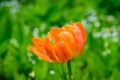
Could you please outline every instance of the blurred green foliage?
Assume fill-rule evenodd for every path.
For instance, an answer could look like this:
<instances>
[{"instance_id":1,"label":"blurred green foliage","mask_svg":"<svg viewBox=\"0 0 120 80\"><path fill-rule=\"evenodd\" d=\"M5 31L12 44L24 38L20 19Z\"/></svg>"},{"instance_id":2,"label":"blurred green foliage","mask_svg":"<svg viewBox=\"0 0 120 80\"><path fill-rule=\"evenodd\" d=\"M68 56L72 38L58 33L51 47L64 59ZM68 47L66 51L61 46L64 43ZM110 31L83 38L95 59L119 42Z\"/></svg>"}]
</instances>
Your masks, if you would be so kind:
<instances>
[{"instance_id":1,"label":"blurred green foliage","mask_svg":"<svg viewBox=\"0 0 120 80\"><path fill-rule=\"evenodd\" d=\"M34 34L40 37L44 37L51 28L57 26L61 26L68 23L77 21L82 22L86 29L87 35L87 39L83 53L78 57L72 59L72 69L75 80L119 80L120 78L120 15L119 17L120 11L119 12L120 6L120 0L106 0L108 1L102 0L59 0L61 1L53 0L0 0L0 80L57 80L67 80L68 78L67 71L66 67L67 68L65 63L57 64L59 63L49 63L45 61L44 61L33 54L29 49L29 45L32 44L31 40Z\"/></svg>"}]
</instances>

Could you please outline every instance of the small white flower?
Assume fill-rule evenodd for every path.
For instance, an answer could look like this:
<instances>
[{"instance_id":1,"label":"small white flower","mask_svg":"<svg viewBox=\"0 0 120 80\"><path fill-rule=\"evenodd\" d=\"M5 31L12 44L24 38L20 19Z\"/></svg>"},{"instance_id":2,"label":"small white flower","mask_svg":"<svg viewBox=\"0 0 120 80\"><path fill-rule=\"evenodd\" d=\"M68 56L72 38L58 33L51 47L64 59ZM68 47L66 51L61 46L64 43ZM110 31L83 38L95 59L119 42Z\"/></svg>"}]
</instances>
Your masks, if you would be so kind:
<instances>
[{"instance_id":1,"label":"small white flower","mask_svg":"<svg viewBox=\"0 0 120 80\"><path fill-rule=\"evenodd\" d=\"M110 15L111 16L107 16L106 19L111 22L114 21L114 16Z\"/></svg>"},{"instance_id":2,"label":"small white flower","mask_svg":"<svg viewBox=\"0 0 120 80\"><path fill-rule=\"evenodd\" d=\"M19 47L19 43L18 43L17 39L13 38L10 40L10 43L14 45L14 46L18 48Z\"/></svg>"},{"instance_id":3,"label":"small white flower","mask_svg":"<svg viewBox=\"0 0 120 80\"><path fill-rule=\"evenodd\" d=\"M111 35L110 33L105 33L107 32L103 33L102 38L105 39L109 38Z\"/></svg>"},{"instance_id":4,"label":"small white flower","mask_svg":"<svg viewBox=\"0 0 120 80\"><path fill-rule=\"evenodd\" d=\"M45 31L46 27L47 27L45 23L42 23L40 26L40 31L43 32Z\"/></svg>"},{"instance_id":5,"label":"small white flower","mask_svg":"<svg viewBox=\"0 0 120 80\"><path fill-rule=\"evenodd\" d=\"M32 60L31 63L34 64L36 63L35 60Z\"/></svg>"},{"instance_id":6,"label":"small white flower","mask_svg":"<svg viewBox=\"0 0 120 80\"><path fill-rule=\"evenodd\" d=\"M105 51L101 54L103 54L103 56L107 56L106 52Z\"/></svg>"},{"instance_id":7,"label":"small white flower","mask_svg":"<svg viewBox=\"0 0 120 80\"><path fill-rule=\"evenodd\" d=\"M93 37L96 38L100 38L101 37L101 33L99 32L95 32L97 33L93 33Z\"/></svg>"},{"instance_id":8,"label":"small white flower","mask_svg":"<svg viewBox=\"0 0 120 80\"><path fill-rule=\"evenodd\" d=\"M118 35L117 31L112 31L114 32L110 35L114 36L118 36Z\"/></svg>"},{"instance_id":9,"label":"small white flower","mask_svg":"<svg viewBox=\"0 0 120 80\"><path fill-rule=\"evenodd\" d=\"M38 36L39 32L38 28L34 28L33 32L33 36L34 35Z\"/></svg>"},{"instance_id":10,"label":"small white flower","mask_svg":"<svg viewBox=\"0 0 120 80\"><path fill-rule=\"evenodd\" d=\"M50 70L49 74L54 75L55 74L55 70Z\"/></svg>"},{"instance_id":11,"label":"small white flower","mask_svg":"<svg viewBox=\"0 0 120 80\"><path fill-rule=\"evenodd\" d=\"M105 42L104 46L106 49L109 45L109 43L107 42Z\"/></svg>"},{"instance_id":12,"label":"small white flower","mask_svg":"<svg viewBox=\"0 0 120 80\"><path fill-rule=\"evenodd\" d=\"M94 23L95 27L100 27L101 24L99 23L101 22L95 21Z\"/></svg>"},{"instance_id":13,"label":"small white flower","mask_svg":"<svg viewBox=\"0 0 120 80\"><path fill-rule=\"evenodd\" d=\"M103 56L106 56L112 52L108 49L108 50L103 51L102 55L103 53Z\"/></svg>"},{"instance_id":14,"label":"small white flower","mask_svg":"<svg viewBox=\"0 0 120 80\"><path fill-rule=\"evenodd\" d=\"M86 19L82 19L81 22L84 26L87 24L87 20Z\"/></svg>"},{"instance_id":15,"label":"small white flower","mask_svg":"<svg viewBox=\"0 0 120 80\"><path fill-rule=\"evenodd\" d=\"M28 57L32 57L32 54L30 53L27 54Z\"/></svg>"},{"instance_id":16,"label":"small white flower","mask_svg":"<svg viewBox=\"0 0 120 80\"><path fill-rule=\"evenodd\" d=\"M29 73L29 76L33 78L35 77L35 72L33 71Z\"/></svg>"},{"instance_id":17,"label":"small white flower","mask_svg":"<svg viewBox=\"0 0 120 80\"><path fill-rule=\"evenodd\" d=\"M97 18L96 16L89 16L88 19L88 21L93 22L94 22L98 19Z\"/></svg>"},{"instance_id":18,"label":"small white flower","mask_svg":"<svg viewBox=\"0 0 120 80\"><path fill-rule=\"evenodd\" d=\"M108 48L106 51L107 54L110 54L111 52Z\"/></svg>"},{"instance_id":19,"label":"small white flower","mask_svg":"<svg viewBox=\"0 0 120 80\"><path fill-rule=\"evenodd\" d=\"M28 61L31 62L32 60L31 56L30 58L29 56Z\"/></svg>"},{"instance_id":20,"label":"small white flower","mask_svg":"<svg viewBox=\"0 0 120 80\"><path fill-rule=\"evenodd\" d=\"M119 42L119 41L118 37L112 37L111 41L112 40L114 42Z\"/></svg>"}]
</instances>

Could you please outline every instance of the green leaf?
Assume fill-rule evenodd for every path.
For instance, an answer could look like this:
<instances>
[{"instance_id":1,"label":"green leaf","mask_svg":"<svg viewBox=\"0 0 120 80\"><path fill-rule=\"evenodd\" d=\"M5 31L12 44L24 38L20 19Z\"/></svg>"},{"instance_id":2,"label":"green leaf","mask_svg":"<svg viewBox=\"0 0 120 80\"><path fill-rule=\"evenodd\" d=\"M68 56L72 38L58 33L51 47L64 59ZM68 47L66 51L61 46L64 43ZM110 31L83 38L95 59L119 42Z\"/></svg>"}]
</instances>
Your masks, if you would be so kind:
<instances>
[{"instance_id":1,"label":"green leaf","mask_svg":"<svg viewBox=\"0 0 120 80\"><path fill-rule=\"evenodd\" d=\"M110 80L119 80L120 78L120 71L119 70L115 68L113 71L113 73L111 77L110 76Z\"/></svg>"},{"instance_id":2,"label":"green leaf","mask_svg":"<svg viewBox=\"0 0 120 80\"><path fill-rule=\"evenodd\" d=\"M35 72L35 80L42 80L46 79L47 75L47 69L48 71L47 63L45 62L40 61L42 62L40 63L38 63L34 65L33 69Z\"/></svg>"},{"instance_id":3,"label":"green leaf","mask_svg":"<svg viewBox=\"0 0 120 80\"><path fill-rule=\"evenodd\" d=\"M9 40L11 38L12 30L12 21L9 15L9 12L8 15L3 15L3 16L0 21L0 43L1 43L6 40ZM4 10L3 9L3 11L4 11ZM1 11L0 10L0 12L1 12ZM6 14L6 13L5 12L5 14Z\"/></svg>"}]
</instances>

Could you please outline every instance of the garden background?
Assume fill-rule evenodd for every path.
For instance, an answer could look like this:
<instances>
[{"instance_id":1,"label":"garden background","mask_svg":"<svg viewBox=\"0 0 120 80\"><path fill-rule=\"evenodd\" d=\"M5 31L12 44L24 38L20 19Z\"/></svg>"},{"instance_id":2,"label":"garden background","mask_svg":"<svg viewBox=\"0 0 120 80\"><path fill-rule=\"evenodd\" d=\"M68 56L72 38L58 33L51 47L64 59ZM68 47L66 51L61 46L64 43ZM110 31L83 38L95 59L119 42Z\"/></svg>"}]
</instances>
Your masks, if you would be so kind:
<instances>
[{"instance_id":1,"label":"garden background","mask_svg":"<svg viewBox=\"0 0 120 80\"><path fill-rule=\"evenodd\" d=\"M87 40L83 51L81 55L72 59L72 71L74 76L74 80L120 80L120 0L0 0L0 80L57 80L66 80L68 79L66 63L49 63L45 61L44 61L36 56L30 51L29 46L30 45L32 44L31 40L34 35L36 35L40 37L45 37L47 33L52 27L56 27L56 26L60 27L66 24L68 24L72 22L81 22L84 26L86 30L87 34Z\"/></svg>"}]
</instances>

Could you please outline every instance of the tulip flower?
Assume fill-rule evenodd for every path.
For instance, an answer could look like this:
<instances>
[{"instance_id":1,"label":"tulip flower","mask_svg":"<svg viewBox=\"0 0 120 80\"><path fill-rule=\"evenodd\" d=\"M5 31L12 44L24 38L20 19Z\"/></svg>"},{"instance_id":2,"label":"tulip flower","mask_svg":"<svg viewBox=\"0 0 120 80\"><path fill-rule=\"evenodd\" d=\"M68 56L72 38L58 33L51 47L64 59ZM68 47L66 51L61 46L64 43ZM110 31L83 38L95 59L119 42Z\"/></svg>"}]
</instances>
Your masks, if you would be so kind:
<instances>
[{"instance_id":1,"label":"tulip flower","mask_svg":"<svg viewBox=\"0 0 120 80\"><path fill-rule=\"evenodd\" d=\"M33 37L32 41L34 45L32 46L30 46L31 51L36 55L46 61L51 62L67 62L72 58L76 56L79 56L81 54L84 47L84 44L86 40L86 34L85 30L83 26L80 22L76 22L78 23L72 23L68 25L69 24L62 26L64 27L58 28L60 27L55 27L50 30L47 35L46 38L39 38L35 36Z\"/></svg>"}]
</instances>

